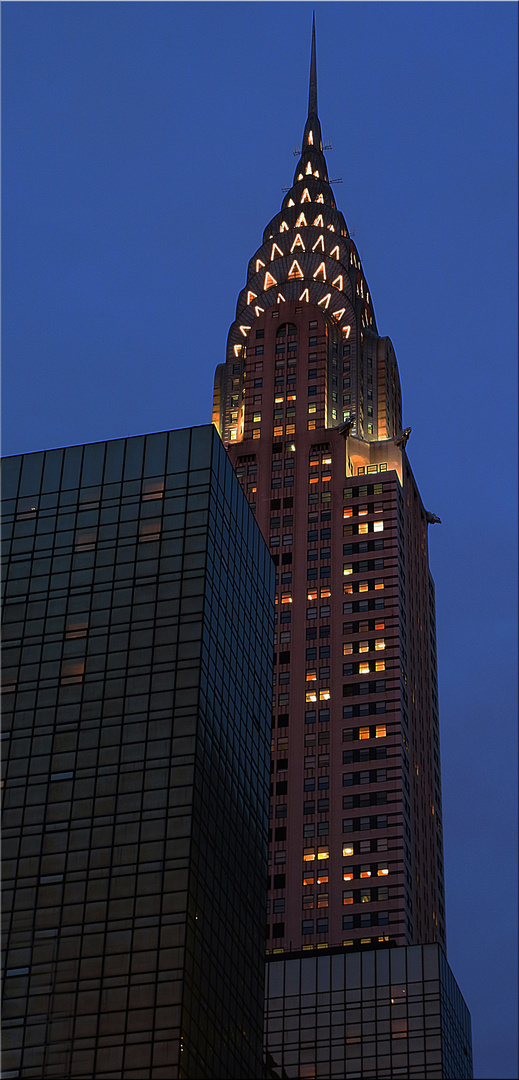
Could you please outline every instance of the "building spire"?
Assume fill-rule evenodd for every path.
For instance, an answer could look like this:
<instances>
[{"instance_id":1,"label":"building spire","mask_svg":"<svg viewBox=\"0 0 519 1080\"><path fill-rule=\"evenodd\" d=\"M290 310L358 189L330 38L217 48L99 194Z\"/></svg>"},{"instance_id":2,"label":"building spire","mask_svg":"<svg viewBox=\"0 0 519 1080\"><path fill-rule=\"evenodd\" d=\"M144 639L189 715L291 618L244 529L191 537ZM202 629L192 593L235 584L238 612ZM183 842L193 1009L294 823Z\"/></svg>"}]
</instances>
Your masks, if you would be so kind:
<instances>
[{"instance_id":1,"label":"building spire","mask_svg":"<svg viewBox=\"0 0 519 1080\"><path fill-rule=\"evenodd\" d=\"M311 53L309 89L308 116L317 116L318 111L317 104L317 80L316 57L315 17L315 10L313 13L312 30Z\"/></svg>"}]
</instances>

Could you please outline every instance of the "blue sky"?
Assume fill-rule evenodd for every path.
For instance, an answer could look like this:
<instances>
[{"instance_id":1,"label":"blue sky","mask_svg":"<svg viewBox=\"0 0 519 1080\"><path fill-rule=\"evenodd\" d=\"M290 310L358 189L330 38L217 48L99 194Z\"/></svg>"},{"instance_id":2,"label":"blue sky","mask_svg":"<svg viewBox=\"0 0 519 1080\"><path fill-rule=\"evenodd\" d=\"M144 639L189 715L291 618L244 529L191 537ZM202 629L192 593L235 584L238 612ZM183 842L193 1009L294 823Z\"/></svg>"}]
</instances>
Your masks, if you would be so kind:
<instances>
[{"instance_id":1,"label":"blue sky","mask_svg":"<svg viewBox=\"0 0 519 1080\"><path fill-rule=\"evenodd\" d=\"M431 563L437 594L449 960L472 1013L476 1078L516 1078L515 1043L516 689L516 548L517 70L517 6L512 3L360 3L316 3L319 109L331 177L343 178L335 194L360 250L380 333L391 336L401 368L405 424L413 427L408 451L425 503L444 523L430 529ZM3 452L8 454L209 422L214 365L224 360L226 337L249 260L290 184L306 115L311 3L24 3L3 3Z\"/></svg>"}]
</instances>

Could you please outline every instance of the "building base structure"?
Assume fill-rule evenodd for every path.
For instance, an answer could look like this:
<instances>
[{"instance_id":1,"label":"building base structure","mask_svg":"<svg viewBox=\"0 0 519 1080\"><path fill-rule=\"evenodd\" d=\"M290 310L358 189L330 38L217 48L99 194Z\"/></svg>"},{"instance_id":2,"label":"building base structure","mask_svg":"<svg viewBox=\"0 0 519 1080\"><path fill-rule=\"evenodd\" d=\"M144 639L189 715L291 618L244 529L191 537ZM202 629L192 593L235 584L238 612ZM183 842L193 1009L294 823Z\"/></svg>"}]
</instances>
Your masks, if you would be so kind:
<instances>
[{"instance_id":1,"label":"building base structure","mask_svg":"<svg viewBox=\"0 0 519 1080\"><path fill-rule=\"evenodd\" d=\"M441 947L436 943L401 947L347 951L341 948L269 957L267 962L265 1029L266 1057L273 1075L282 1078L353 1077L376 1078L401 1076L426 1080L469 1080L472 1076L471 1029L470 1015Z\"/></svg>"}]
</instances>

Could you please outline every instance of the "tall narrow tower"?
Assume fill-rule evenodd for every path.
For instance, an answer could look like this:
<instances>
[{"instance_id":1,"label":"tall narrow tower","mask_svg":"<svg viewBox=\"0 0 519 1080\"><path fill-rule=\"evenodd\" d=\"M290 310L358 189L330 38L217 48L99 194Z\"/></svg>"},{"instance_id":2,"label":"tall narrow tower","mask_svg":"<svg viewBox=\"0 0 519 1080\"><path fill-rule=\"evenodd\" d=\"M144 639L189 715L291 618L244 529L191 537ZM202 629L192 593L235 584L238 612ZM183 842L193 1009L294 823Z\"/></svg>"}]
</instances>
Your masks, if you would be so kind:
<instances>
[{"instance_id":1,"label":"tall narrow tower","mask_svg":"<svg viewBox=\"0 0 519 1080\"><path fill-rule=\"evenodd\" d=\"M445 948L445 925L434 595L428 564L427 532L432 516L425 511L405 451L410 429L403 431L399 374L392 343L378 333L373 304L361 261L330 184L317 111L316 48L313 28L308 113L293 183L250 262L228 338L226 363L216 369L214 418L277 567L277 627L272 719L272 795L269 950L280 952L323 947L438 942Z\"/></svg>"}]
</instances>

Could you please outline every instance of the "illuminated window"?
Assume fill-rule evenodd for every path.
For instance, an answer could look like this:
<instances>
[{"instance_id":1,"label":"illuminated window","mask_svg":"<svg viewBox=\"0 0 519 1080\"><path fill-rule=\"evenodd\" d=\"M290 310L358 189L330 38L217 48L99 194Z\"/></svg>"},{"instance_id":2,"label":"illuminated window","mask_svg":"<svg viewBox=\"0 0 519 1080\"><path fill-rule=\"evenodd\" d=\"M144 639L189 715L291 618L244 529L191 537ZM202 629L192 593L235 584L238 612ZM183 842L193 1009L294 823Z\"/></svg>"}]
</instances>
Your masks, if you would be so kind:
<instances>
[{"instance_id":1,"label":"illuminated window","mask_svg":"<svg viewBox=\"0 0 519 1080\"><path fill-rule=\"evenodd\" d=\"M286 434L288 435L295 434L295 424L286 424ZM287 415L293 415L295 410L287 410ZM289 482L288 477L285 482L285 486L289 486Z\"/></svg>"},{"instance_id":2,"label":"illuminated window","mask_svg":"<svg viewBox=\"0 0 519 1080\"><path fill-rule=\"evenodd\" d=\"M343 290L343 275L339 275L336 279L332 281L332 285L341 291Z\"/></svg>"},{"instance_id":3,"label":"illuminated window","mask_svg":"<svg viewBox=\"0 0 519 1080\"><path fill-rule=\"evenodd\" d=\"M325 860L329 858L329 850L328 846L324 847L319 847L317 857L319 861Z\"/></svg>"},{"instance_id":4,"label":"illuminated window","mask_svg":"<svg viewBox=\"0 0 519 1080\"><path fill-rule=\"evenodd\" d=\"M307 226L307 222L304 213L301 213L298 218L295 224L295 228L299 228L303 226Z\"/></svg>"},{"instance_id":5,"label":"illuminated window","mask_svg":"<svg viewBox=\"0 0 519 1080\"><path fill-rule=\"evenodd\" d=\"M283 435L283 427L281 426L275 426L274 429L273 433L275 437L279 437L279 436Z\"/></svg>"},{"instance_id":6,"label":"illuminated window","mask_svg":"<svg viewBox=\"0 0 519 1080\"><path fill-rule=\"evenodd\" d=\"M359 534L367 534L368 532L368 524L366 523L360 523L358 527L358 530Z\"/></svg>"},{"instance_id":7,"label":"illuminated window","mask_svg":"<svg viewBox=\"0 0 519 1080\"><path fill-rule=\"evenodd\" d=\"M375 622L375 630L377 631L384 630L385 628L385 622L383 621L379 621Z\"/></svg>"},{"instance_id":8,"label":"illuminated window","mask_svg":"<svg viewBox=\"0 0 519 1080\"><path fill-rule=\"evenodd\" d=\"M314 273L312 278L317 279L321 274L321 280L326 282L326 275L325 264L323 260Z\"/></svg>"},{"instance_id":9,"label":"illuminated window","mask_svg":"<svg viewBox=\"0 0 519 1080\"><path fill-rule=\"evenodd\" d=\"M324 688L319 691L319 700L329 700L330 698L330 689L328 688Z\"/></svg>"},{"instance_id":10,"label":"illuminated window","mask_svg":"<svg viewBox=\"0 0 519 1080\"><path fill-rule=\"evenodd\" d=\"M370 737L369 731L369 727L363 727L359 728L359 738L360 740L369 739Z\"/></svg>"},{"instance_id":11,"label":"illuminated window","mask_svg":"<svg viewBox=\"0 0 519 1080\"><path fill-rule=\"evenodd\" d=\"M164 484L164 480L153 481L155 480L145 480L143 484L143 501L149 501L163 498Z\"/></svg>"},{"instance_id":12,"label":"illuminated window","mask_svg":"<svg viewBox=\"0 0 519 1080\"><path fill-rule=\"evenodd\" d=\"M360 592L364 592L368 591L369 587L369 583L367 582L359 582L359 586L358 591Z\"/></svg>"},{"instance_id":13,"label":"illuminated window","mask_svg":"<svg viewBox=\"0 0 519 1080\"><path fill-rule=\"evenodd\" d=\"M316 428L316 420L308 420L307 429L310 430L315 430Z\"/></svg>"},{"instance_id":14,"label":"illuminated window","mask_svg":"<svg viewBox=\"0 0 519 1080\"><path fill-rule=\"evenodd\" d=\"M353 844L349 843L351 844L344 844L343 847L343 857L346 857L353 856L354 852L354 849Z\"/></svg>"},{"instance_id":15,"label":"illuminated window","mask_svg":"<svg viewBox=\"0 0 519 1080\"><path fill-rule=\"evenodd\" d=\"M308 176L309 173L311 176L312 172L312 166L310 161L308 161L306 167L305 172Z\"/></svg>"},{"instance_id":16,"label":"illuminated window","mask_svg":"<svg viewBox=\"0 0 519 1080\"><path fill-rule=\"evenodd\" d=\"M343 893L343 905L348 905L353 904L353 890L344 890Z\"/></svg>"},{"instance_id":17,"label":"illuminated window","mask_svg":"<svg viewBox=\"0 0 519 1080\"><path fill-rule=\"evenodd\" d=\"M318 246L320 246L323 254L325 250L324 245L324 238L323 234L321 234L312 247L312 251L316 250Z\"/></svg>"},{"instance_id":18,"label":"illuminated window","mask_svg":"<svg viewBox=\"0 0 519 1080\"><path fill-rule=\"evenodd\" d=\"M277 295L276 302L277 304L286 302L285 298L282 293L279 292Z\"/></svg>"},{"instance_id":19,"label":"illuminated window","mask_svg":"<svg viewBox=\"0 0 519 1080\"><path fill-rule=\"evenodd\" d=\"M375 642L375 649L376 651L380 651L385 649L385 639L376 639Z\"/></svg>"},{"instance_id":20,"label":"illuminated window","mask_svg":"<svg viewBox=\"0 0 519 1080\"><path fill-rule=\"evenodd\" d=\"M353 652L353 646L351 642L348 642L343 644L343 655L351 655Z\"/></svg>"},{"instance_id":21,"label":"illuminated window","mask_svg":"<svg viewBox=\"0 0 519 1080\"><path fill-rule=\"evenodd\" d=\"M306 702L315 702L317 699L317 692L316 690L312 690L307 692L306 693Z\"/></svg>"},{"instance_id":22,"label":"illuminated window","mask_svg":"<svg viewBox=\"0 0 519 1080\"><path fill-rule=\"evenodd\" d=\"M280 233L286 231L288 231L289 227L285 220L281 224L280 229ZM260 265L264 265L263 263ZM258 271L258 267L257 265L257 269ZM258 262L260 261L259 259Z\"/></svg>"},{"instance_id":23,"label":"illuminated window","mask_svg":"<svg viewBox=\"0 0 519 1080\"><path fill-rule=\"evenodd\" d=\"M307 895L302 897L302 906L303 910L308 910L314 908L314 899L313 895Z\"/></svg>"},{"instance_id":24,"label":"illuminated window","mask_svg":"<svg viewBox=\"0 0 519 1080\"><path fill-rule=\"evenodd\" d=\"M307 202L311 202L311 200L308 189L306 188L305 188L302 195L300 202L303 203Z\"/></svg>"},{"instance_id":25,"label":"illuminated window","mask_svg":"<svg viewBox=\"0 0 519 1080\"><path fill-rule=\"evenodd\" d=\"M320 588L320 595L321 599L326 598L331 596L331 590L329 586L325 586Z\"/></svg>"},{"instance_id":26,"label":"illuminated window","mask_svg":"<svg viewBox=\"0 0 519 1080\"><path fill-rule=\"evenodd\" d=\"M322 193L321 193L316 197L315 202L323 204L324 202L324 198Z\"/></svg>"},{"instance_id":27,"label":"illuminated window","mask_svg":"<svg viewBox=\"0 0 519 1080\"><path fill-rule=\"evenodd\" d=\"M288 277L292 279L295 278L303 278L303 273L298 263L295 259L289 271Z\"/></svg>"},{"instance_id":28,"label":"illuminated window","mask_svg":"<svg viewBox=\"0 0 519 1080\"><path fill-rule=\"evenodd\" d=\"M375 671L384 671L385 669L385 661L383 660L377 660L375 663Z\"/></svg>"},{"instance_id":29,"label":"illuminated window","mask_svg":"<svg viewBox=\"0 0 519 1080\"><path fill-rule=\"evenodd\" d=\"M253 299L257 298L257 294L256 294L249 290L247 294L247 304L250 304Z\"/></svg>"},{"instance_id":30,"label":"illuminated window","mask_svg":"<svg viewBox=\"0 0 519 1080\"><path fill-rule=\"evenodd\" d=\"M294 201L291 197L287 203L287 207L291 207L295 205ZM302 179L302 175L300 174L298 178L298 179Z\"/></svg>"},{"instance_id":31,"label":"illuminated window","mask_svg":"<svg viewBox=\"0 0 519 1080\"><path fill-rule=\"evenodd\" d=\"M353 515L353 509L351 508L344 508L343 513L343 517L346 518L351 518Z\"/></svg>"},{"instance_id":32,"label":"illuminated window","mask_svg":"<svg viewBox=\"0 0 519 1080\"><path fill-rule=\"evenodd\" d=\"M319 894L317 897L317 908L324 908L329 906L329 901L328 894Z\"/></svg>"},{"instance_id":33,"label":"illuminated window","mask_svg":"<svg viewBox=\"0 0 519 1080\"><path fill-rule=\"evenodd\" d=\"M375 532L379 532L383 531L384 527L384 525L383 521L375 521L373 524L373 531Z\"/></svg>"},{"instance_id":34,"label":"illuminated window","mask_svg":"<svg viewBox=\"0 0 519 1080\"><path fill-rule=\"evenodd\" d=\"M312 403L308 404L308 414L312 414L316 413L317 409L317 407L315 403Z\"/></svg>"},{"instance_id":35,"label":"illuminated window","mask_svg":"<svg viewBox=\"0 0 519 1080\"><path fill-rule=\"evenodd\" d=\"M313 225L319 227L324 228L324 223L322 214L319 214L316 218L313 223Z\"/></svg>"},{"instance_id":36,"label":"illuminated window","mask_svg":"<svg viewBox=\"0 0 519 1080\"><path fill-rule=\"evenodd\" d=\"M370 669L370 667L369 662L364 661L364 662L359 663L359 674L362 674L369 673Z\"/></svg>"},{"instance_id":37,"label":"illuminated window","mask_svg":"<svg viewBox=\"0 0 519 1080\"><path fill-rule=\"evenodd\" d=\"M304 848L303 853L303 859L306 863L306 861L315 861L315 848Z\"/></svg>"},{"instance_id":38,"label":"illuminated window","mask_svg":"<svg viewBox=\"0 0 519 1080\"><path fill-rule=\"evenodd\" d=\"M369 650L369 642L367 641L362 641L364 642L359 642L359 652L362 653L367 653Z\"/></svg>"},{"instance_id":39,"label":"illuminated window","mask_svg":"<svg viewBox=\"0 0 519 1080\"><path fill-rule=\"evenodd\" d=\"M386 737L386 725L377 725L376 728L376 738Z\"/></svg>"},{"instance_id":40,"label":"illuminated window","mask_svg":"<svg viewBox=\"0 0 519 1080\"><path fill-rule=\"evenodd\" d=\"M255 412L253 416L253 422L261 422L261 417L262 419L261 412Z\"/></svg>"},{"instance_id":41,"label":"illuminated window","mask_svg":"<svg viewBox=\"0 0 519 1080\"><path fill-rule=\"evenodd\" d=\"M328 230L334 232L335 232L334 226L331 224L330 223L327 227Z\"/></svg>"},{"instance_id":42,"label":"illuminated window","mask_svg":"<svg viewBox=\"0 0 519 1080\"><path fill-rule=\"evenodd\" d=\"M84 661L67 660L63 662L61 672L61 684L67 684L80 683L83 679L85 665Z\"/></svg>"},{"instance_id":43,"label":"illuminated window","mask_svg":"<svg viewBox=\"0 0 519 1080\"><path fill-rule=\"evenodd\" d=\"M331 293L327 293L322 299L318 301L318 306L320 305L324 305L325 309L327 309L329 305L331 298Z\"/></svg>"},{"instance_id":44,"label":"illuminated window","mask_svg":"<svg viewBox=\"0 0 519 1080\"><path fill-rule=\"evenodd\" d=\"M290 253L293 253L295 248L300 247L305 252L305 246L299 233L297 233L292 245L290 249Z\"/></svg>"},{"instance_id":45,"label":"illuminated window","mask_svg":"<svg viewBox=\"0 0 519 1080\"><path fill-rule=\"evenodd\" d=\"M317 671L315 670L310 670L306 672L306 681L315 681L317 678Z\"/></svg>"},{"instance_id":46,"label":"illuminated window","mask_svg":"<svg viewBox=\"0 0 519 1080\"><path fill-rule=\"evenodd\" d=\"M253 439L259 439L261 436L261 429L259 428L253 428Z\"/></svg>"},{"instance_id":47,"label":"illuminated window","mask_svg":"<svg viewBox=\"0 0 519 1080\"><path fill-rule=\"evenodd\" d=\"M387 866L382 866L380 864L377 870L377 876L386 876L389 874L389 870Z\"/></svg>"},{"instance_id":48,"label":"illuminated window","mask_svg":"<svg viewBox=\"0 0 519 1080\"><path fill-rule=\"evenodd\" d=\"M353 585L349 583L345 583L343 586L343 593L349 595L353 594Z\"/></svg>"},{"instance_id":49,"label":"illuminated window","mask_svg":"<svg viewBox=\"0 0 519 1080\"><path fill-rule=\"evenodd\" d=\"M284 604L292 603L292 594L290 593L282 593L281 596L281 603Z\"/></svg>"},{"instance_id":50,"label":"illuminated window","mask_svg":"<svg viewBox=\"0 0 519 1080\"><path fill-rule=\"evenodd\" d=\"M313 134L311 130L308 134L307 141L307 142L309 145L313 145Z\"/></svg>"},{"instance_id":51,"label":"illuminated window","mask_svg":"<svg viewBox=\"0 0 519 1080\"><path fill-rule=\"evenodd\" d=\"M361 865L360 870L360 878L370 878L371 876L371 869L369 865Z\"/></svg>"},{"instance_id":52,"label":"illuminated window","mask_svg":"<svg viewBox=\"0 0 519 1080\"><path fill-rule=\"evenodd\" d=\"M267 290L278 283L276 280L269 272L266 272L264 280L264 284L263 286L264 290Z\"/></svg>"},{"instance_id":53,"label":"illuminated window","mask_svg":"<svg viewBox=\"0 0 519 1080\"><path fill-rule=\"evenodd\" d=\"M332 250L330 253L330 257L336 259L336 261L340 261L340 254L339 247L337 244ZM342 284L340 287L342 292Z\"/></svg>"},{"instance_id":54,"label":"illuminated window","mask_svg":"<svg viewBox=\"0 0 519 1080\"><path fill-rule=\"evenodd\" d=\"M353 573L353 569L352 564L343 564L343 574L346 576L350 575Z\"/></svg>"},{"instance_id":55,"label":"illuminated window","mask_svg":"<svg viewBox=\"0 0 519 1080\"><path fill-rule=\"evenodd\" d=\"M260 268L265 266L265 264L262 260L258 258L256 261L255 270L256 273L258 273L260 269Z\"/></svg>"},{"instance_id":56,"label":"illuminated window","mask_svg":"<svg viewBox=\"0 0 519 1080\"><path fill-rule=\"evenodd\" d=\"M313 870L303 871L303 886L310 886L314 885L315 881L315 873Z\"/></svg>"},{"instance_id":57,"label":"illuminated window","mask_svg":"<svg viewBox=\"0 0 519 1080\"><path fill-rule=\"evenodd\" d=\"M272 262L275 258L282 257L283 253L279 246L274 242L272 246L270 258Z\"/></svg>"},{"instance_id":58,"label":"illuminated window","mask_svg":"<svg viewBox=\"0 0 519 1080\"><path fill-rule=\"evenodd\" d=\"M354 875L353 870L353 868L345 867L343 869L343 880L345 881L349 881L353 880Z\"/></svg>"}]
</instances>

